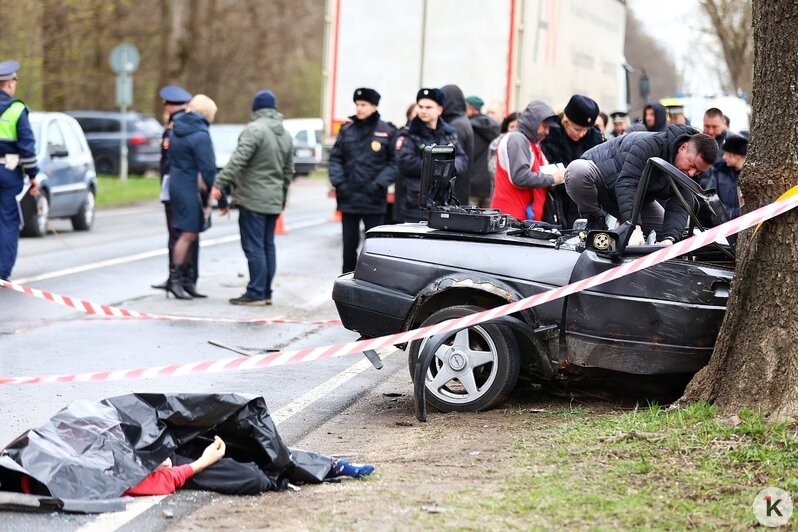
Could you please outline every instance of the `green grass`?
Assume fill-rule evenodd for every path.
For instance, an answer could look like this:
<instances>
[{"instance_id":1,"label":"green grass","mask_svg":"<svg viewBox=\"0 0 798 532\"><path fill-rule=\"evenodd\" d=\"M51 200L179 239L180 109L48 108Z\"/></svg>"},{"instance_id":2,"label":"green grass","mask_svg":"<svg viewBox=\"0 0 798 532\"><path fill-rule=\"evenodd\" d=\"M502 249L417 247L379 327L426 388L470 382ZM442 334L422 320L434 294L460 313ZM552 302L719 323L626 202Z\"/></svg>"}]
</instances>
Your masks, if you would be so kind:
<instances>
[{"instance_id":1,"label":"green grass","mask_svg":"<svg viewBox=\"0 0 798 532\"><path fill-rule=\"evenodd\" d=\"M160 180L157 178L152 178L135 175L130 175L126 182L122 182L118 176L98 176L98 191L96 200L97 207L104 207L126 205L144 201L156 200L160 194Z\"/></svg>"},{"instance_id":2,"label":"green grass","mask_svg":"<svg viewBox=\"0 0 798 532\"><path fill-rule=\"evenodd\" d=\"M735 419L721 418L709 404L695 404L684 409L670 412L653 406L619 414L597 414L581 409L564 409L556 412L560 423L527 429L516 437L513 451L517 458L516 472L506 480L501 491L486 500L471 501L458 511L473 512L475 519L484 520L487 513L498 528L537 529L541 528L606 530L613 529L740 529L756 525L751 507L756 492L767 486L779 487L794 495L798 493L798 428L782 423L769 423L760 412L743 411Z\"/></svg>"}]
</instances>

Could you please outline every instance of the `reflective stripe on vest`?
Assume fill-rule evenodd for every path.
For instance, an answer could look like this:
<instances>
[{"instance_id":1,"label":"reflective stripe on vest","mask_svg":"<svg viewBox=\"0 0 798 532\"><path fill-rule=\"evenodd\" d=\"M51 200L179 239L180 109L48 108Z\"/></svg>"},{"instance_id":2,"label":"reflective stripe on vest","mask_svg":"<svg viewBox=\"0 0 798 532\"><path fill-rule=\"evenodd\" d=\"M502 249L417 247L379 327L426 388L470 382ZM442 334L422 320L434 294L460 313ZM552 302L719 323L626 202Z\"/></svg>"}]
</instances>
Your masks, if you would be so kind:
<instances>
[{"instance_id":1,"label":"reflective stripe on vest","mask_svg":"<svg viewBox=\"0 0 798 532\"><path fill-rule=\"evenodd\" d=\"M22 113L26 108L24 103L18 100L12 103L0 116L0 141L18 141L17 128L17 124Z\"/></svg>"}]
</instances>

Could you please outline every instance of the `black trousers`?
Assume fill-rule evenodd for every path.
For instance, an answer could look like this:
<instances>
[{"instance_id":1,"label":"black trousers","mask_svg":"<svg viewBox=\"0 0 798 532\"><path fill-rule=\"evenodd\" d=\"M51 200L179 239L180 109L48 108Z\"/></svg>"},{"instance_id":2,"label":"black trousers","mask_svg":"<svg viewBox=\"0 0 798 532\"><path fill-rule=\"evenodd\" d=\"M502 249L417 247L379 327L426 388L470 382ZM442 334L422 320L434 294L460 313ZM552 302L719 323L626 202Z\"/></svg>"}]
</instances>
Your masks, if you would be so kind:
<instances>
[{"instance_id":1,"label":"black trousers","mask_svg":"<svg viewBox=\"0 0 798 532\"><path fill-rule=\"evenodd\" d=\"M382 224L384 220L384 214L362 214L342 213L342 220L343 252L343 266L342 273L354 271L357 258L357 251L360 241L360 223L362 219L365 231Z\"/></svg>"},{"instance_id":2,"label":"black trousers","mask_svg":"<svg viewBox=\"0 0 798 532\"><path fill-rule=\"evenodd\" d=\"M164 202L163 204L165 209L166 221L168 232L168 245L169 263L170 271L174 264L173 255L174 247L182 231L174 227L172 219L172 212L170 202ZM191 271L194 283L196 283L199 275L199 238L193 243L192 262L193 267Z\"/></svg>"}]
</instances>

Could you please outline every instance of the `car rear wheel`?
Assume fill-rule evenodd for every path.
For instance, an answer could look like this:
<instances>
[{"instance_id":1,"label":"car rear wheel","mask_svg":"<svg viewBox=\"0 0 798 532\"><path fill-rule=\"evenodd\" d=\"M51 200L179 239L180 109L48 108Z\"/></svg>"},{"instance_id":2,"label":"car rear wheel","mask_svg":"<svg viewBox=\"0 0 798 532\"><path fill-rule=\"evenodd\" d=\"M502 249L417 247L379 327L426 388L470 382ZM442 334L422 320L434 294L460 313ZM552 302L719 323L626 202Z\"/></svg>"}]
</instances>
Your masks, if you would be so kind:
<instances>
[{"instance_id":1,"label":"car rear wheel","mask_svg":"<svg viewBox=\"0 0 798 532\"><path fill-rule=\"evenodd\" d=\"M23 233L25 236L42 237L46 235L48 226L50 209L49 202L49 198L43 190L39 195L33 196L35 207L24 222Z\"/></svg>"},{"instance_id":2,"label":"car rear wheel","mask_svg":"<svg viewBox=\"0 0 798 532\"><path fill-rule=\"evenodd\" d=\"M85 197L80 209L77 214L71 217L71 222L74 229L78 231L86 231L90 229L93 223L95 211L95 199L94 192L90 189L88 189Z\"/></svg>"},{"instance_id":3,"label":"car rear wheel","mask_svg":"<svg viewBox=\"0 0 798 532\"><path fill-rule=\"evenodd\" d=\"M491 408L503 402L513 389L517 381L520 368L520 353L515 337L507 327L493 324L479 324L450 335L436 353L426 376L426 397L429 404L442 412L459 411L479 411ZM479 307L463 305L439 310L424 321L422 327L485 310ZM427 338L411 343L408 356L408 362L412 378L421 351L426 342Z\"/></svg>"},{"instance_id":4,"label":"car rear wheel","mask_svg":"<svg viewBox=\"0 0 798 532\"><path fill-rule=\"evenodd\" d=\"M106 152L100 152L94 157L96 172L100 175L116 175L119 171L119 162L118 155Z\"/></svg>"}]
</instances>

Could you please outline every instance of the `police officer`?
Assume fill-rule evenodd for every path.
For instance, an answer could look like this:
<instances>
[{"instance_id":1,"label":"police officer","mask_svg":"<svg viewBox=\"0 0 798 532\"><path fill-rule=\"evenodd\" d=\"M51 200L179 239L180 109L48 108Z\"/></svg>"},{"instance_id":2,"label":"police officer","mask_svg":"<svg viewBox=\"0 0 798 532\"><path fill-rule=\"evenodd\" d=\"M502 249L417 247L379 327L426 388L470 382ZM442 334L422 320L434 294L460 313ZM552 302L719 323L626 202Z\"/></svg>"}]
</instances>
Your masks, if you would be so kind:
<instances>
[{"instance_id":1,"label":"police officer","mask_svg":"<svg viewBox=\"0 0 798 532\"><path fill-rule=\"evenodd\" d=\"M174 264L173 256L174 246L181 232L173 226L171 205L169 195L169 180L170 164L168 155L170 144L170 137L175 118L184 113L189 102L193 95L183 88L175 85L168 85L160 88L159 95L165 107L165 114L168 114L168 120L162 136L160 169L162 190L161 198L165 211L167 228L169 236L168 240L169 262L170 272ZM191 270L187 275L195 282L191 286L195 286L198 278L198 256L199 248L198 241L194 244ZM161 284L151 285L153 288L167 290L168 279ZM191 296L197 298L207 297L193 289Z\"/></svg>"},{"instance_id":2,"label":"police officer","mask_svg":"<svg viewBox=\"0 0 798 532\"><path fill-rule=\"evenodd\" d=\"M355 269L360 233L361 219L366 230L379 225L384 219L387 208L386 191L395 180L398 172L394 159L393 142L396 131L392 126L381 120L378 110L380 95L376 90L369 88L357 88L353 95L356 111L348 123L344 125L339 133L329 159L329 178L336 191L337 206L342 213L343 260L343 274Z\"/></svg>"},{"instance_id":3,"label":"police officer","mask_svg":"<svg viewBox=\"0 0 798 532\"><path fill-rule=\"evenodd\" d=\"M16 197L22 191L24 184L24 174L28 176L30 184L30 192L33 196L38 193L36 178L38 171L36 156L35 139L30 125L27 106L20 100L14 98L17 84L17 72L20 66L18 62L9 60L0 62L0 278L7 281L9 277L16 259L21 219Z\"/></svg>"}]
</instances>

